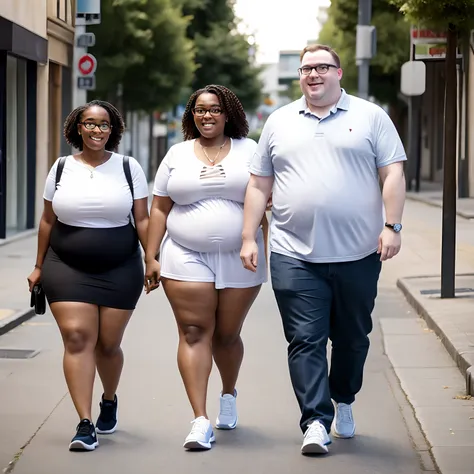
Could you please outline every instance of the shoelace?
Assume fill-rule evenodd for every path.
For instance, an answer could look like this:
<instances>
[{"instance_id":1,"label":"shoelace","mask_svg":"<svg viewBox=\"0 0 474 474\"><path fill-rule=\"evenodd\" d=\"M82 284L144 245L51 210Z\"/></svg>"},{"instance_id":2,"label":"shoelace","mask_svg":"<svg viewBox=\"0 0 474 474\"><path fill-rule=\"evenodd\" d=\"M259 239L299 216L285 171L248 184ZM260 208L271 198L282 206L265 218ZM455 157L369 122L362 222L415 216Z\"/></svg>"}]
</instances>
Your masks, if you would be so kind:
<instances>
[{"instance_id":1,"label":"shoelace","mask_svg":"<svg viewBox=\"0 0 474 474\"><path fill-rule=\"evenodd\" d=\"M338 418L344 423L353 423L352 412L350 405L344 405L340 404L338 407Z\"/></svg>"},{"instance_id":2,"label":"shoelace","mask_svg":"<svg viewBox=\"0 0 474 474\"><path fill-rule=\"evenodd\" d=\"M225 416L232 416L232 409L233 403L232 405L232 400L224 398L221 399L220 410L221 414Z\"/></svg>"},{"instance_id":3,"label":"shoelace","mask_svg":"<svg viewBox=\"0 0 474 474\"><path fill-rule=\"evenodd\" d=\"M320 438L324 438L327 434L325 429L321 423L317 422L314 422L308 427L307 436L311 437L316 436Z\"/></svg>"},{"instance_id":4,"label":"shoelace","mask_svg":"<svg viewBox=\"0 0 474 474\"><path fill-rule=\"evenodd\" d=\"M208 423L206 419L200 418L201 419L196 419L192 421L191 420L192 428L190 434L197 434L197 433L201 434L206 435L208 430Z\"/></svg>"},{"instance_id":5,"label":"shoelace","mask_svg":"<svg viewBox=\"0 0 474 474\"><path fill-rule=\"evenodd\" d=\"M91 426L90 422L86 421L81 421L78 426L77 429L77 435L86 436L90 435L92 430L91 431Z\"/></svg>"}]
</instances>

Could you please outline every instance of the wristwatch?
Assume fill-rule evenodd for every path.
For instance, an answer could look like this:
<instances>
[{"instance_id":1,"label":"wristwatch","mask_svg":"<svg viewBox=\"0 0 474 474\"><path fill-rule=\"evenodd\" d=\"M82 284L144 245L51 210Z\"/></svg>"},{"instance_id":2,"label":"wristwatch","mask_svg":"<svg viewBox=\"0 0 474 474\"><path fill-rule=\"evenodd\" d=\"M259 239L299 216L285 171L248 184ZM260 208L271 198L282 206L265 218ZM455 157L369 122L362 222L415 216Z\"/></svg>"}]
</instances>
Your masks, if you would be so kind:
<instances>
[{"instance_id":1,"label":"wristwatch","mask_svg":"<svg viewBox=\"0 0 474 474\"><path fill-rule=\"evenodd\" d=\"M402 225L401 223L397 223L393 224L385 223L385 227L387 227L394 231L395 233L399 233L402 229Z\"/></svg>"}]
</instances>

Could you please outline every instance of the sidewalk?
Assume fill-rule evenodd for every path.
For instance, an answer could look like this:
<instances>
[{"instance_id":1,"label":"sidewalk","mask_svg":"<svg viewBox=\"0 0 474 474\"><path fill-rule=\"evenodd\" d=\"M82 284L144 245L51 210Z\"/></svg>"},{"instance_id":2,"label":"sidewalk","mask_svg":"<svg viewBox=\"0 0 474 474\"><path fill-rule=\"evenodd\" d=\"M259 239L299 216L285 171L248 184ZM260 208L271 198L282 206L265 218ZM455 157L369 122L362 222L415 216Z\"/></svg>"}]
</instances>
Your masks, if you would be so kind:
<instances>
[{"instance_id":1,"label":"sidewalk","mask_svg":"<svg viewBox=\"0 0 474 474\"><path fill-rule=\"evenodd\" d=\"M441 225L442 221L441 208L436 205L441 202L441 197L434 194L421 193L413 200L410 193L404 213L404 224L401 254L385 265L392 280L402 290L408 301L421 316L426 320L428 327L436 333L459 368L466 381L466 395L474 395L474 225L474 221L458 216L457 222L456 299L440 299L441 244ZM474 217L474 199L462 200L462 215Z\"/></svg>"},{"instance_id":2,"label":"sidewalk","mask_svg":"<svg viewBox=\"0 0 474 474\"><path fill-rule=\"evenodd\" d=\"M34 310L29 308L30 300L30 294L28 290L27 278L33 269L36 257L36 246L37 238L36 233L31 233L28 236L21 239L6 243L0 246L0 287L0 336L34 316Z\"/></svg>"}]
</instances>

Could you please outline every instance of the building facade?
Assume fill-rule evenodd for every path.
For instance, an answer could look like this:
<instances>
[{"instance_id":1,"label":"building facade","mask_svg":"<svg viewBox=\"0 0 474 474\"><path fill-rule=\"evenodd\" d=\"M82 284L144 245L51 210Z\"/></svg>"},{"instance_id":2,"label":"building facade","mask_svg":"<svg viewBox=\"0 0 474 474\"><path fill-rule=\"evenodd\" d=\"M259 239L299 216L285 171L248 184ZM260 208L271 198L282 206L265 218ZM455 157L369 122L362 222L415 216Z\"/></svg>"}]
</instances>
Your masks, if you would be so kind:
<instances>
[{"instance_id":1,"label":"building facade","mask_svg":"<svg viewBox=\"0 0 474 474\"><path fill-rule=\"evenodd\" d=\"M45 179L53 158L68 148L61 142L62 130L62 121L71 102L71 76L72 50L74 39L73 19L75 14L73 0L5 0L0 3L0 240L33 228L38 223L42 208L42 194Z\"/></svg>"}]
</instances>

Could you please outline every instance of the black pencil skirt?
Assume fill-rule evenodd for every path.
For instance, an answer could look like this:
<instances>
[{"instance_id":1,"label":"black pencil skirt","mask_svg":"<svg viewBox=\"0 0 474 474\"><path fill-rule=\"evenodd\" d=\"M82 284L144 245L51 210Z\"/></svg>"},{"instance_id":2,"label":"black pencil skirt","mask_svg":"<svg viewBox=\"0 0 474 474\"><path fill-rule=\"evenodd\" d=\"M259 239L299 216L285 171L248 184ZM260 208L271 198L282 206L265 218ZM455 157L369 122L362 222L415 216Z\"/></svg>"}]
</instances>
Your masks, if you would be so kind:
<instances>
[{"instance_id":1,"label":"black pencil skirt","mask_svg":"<svg viewBox=\"0 0 474 474\"><path fill-rule=\"evenodd\" d=\"M133 310L143 290L144 270L136 230L131 224L121 227L100 229L69 226L57 221L51 232L50 245L43 264L41 280L49 304L57 302L83 302L105 307L129 310Z\"/></svg>"}]
</instances>

